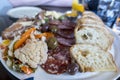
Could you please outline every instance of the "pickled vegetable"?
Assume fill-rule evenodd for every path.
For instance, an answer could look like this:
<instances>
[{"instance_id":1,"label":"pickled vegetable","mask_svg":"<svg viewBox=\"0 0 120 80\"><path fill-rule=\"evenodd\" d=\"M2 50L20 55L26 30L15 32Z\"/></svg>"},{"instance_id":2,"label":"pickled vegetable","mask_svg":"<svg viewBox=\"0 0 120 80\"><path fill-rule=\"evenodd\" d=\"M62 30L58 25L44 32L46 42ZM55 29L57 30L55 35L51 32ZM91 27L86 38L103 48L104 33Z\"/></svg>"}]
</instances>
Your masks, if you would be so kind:
<instances>
[{"instance_id":1,"label":"pickled vegetable","mask_svg":"<svg viewBox=\"0 0 120 80\"><path fill-rule=\"evenodd\" d=\"M58 27L56 26L51 26L50 28L51 32L56 33L58 31Z\"/></svg>"},{"instance_id":2,"label":"pickled vegetable","mask_svg":"<svg viewBox=\"0 0 120 80\"><path fill-rule=\"evenodd\" d=\"M8 39L4 40L3 39L2 45L7 46L10 44L10 40Z\"/></svg>"},{"instance_id":3,"label":"pickled vegetable","mask_svg":"<svg viewBox=\"0 0 120 80\"><path fill-rule=\"evenodd\" d=\"M14 63L12 64L12 68L14 71L21 72L23 71L20 69L20 64L16 64Z\"/></svg>"},{"instance_id":4,"label":"pickled vegetable","mask_svg":"<svg viewBox=\"0 0 120 80\"><path fill-rule=\"evenodd\" d=\"M33 73L33 71L30 67L26 66L22 66L21 69L24 73L29 74Z\"/></svg>"},{"instance_id":5,"label":"pickled vegetable","mask_svg":"<svg viewBox=\"0 0 120 80\"><path fill-rule=\"evenodd\" d=\"M43 36L47 38L47 39L55 36L54 35L54 34L49 32L45 32L45 33L35 35L35 38L41 38Z\"/></svg>"},{"instance_id":6,"label":"pickled vegetable","mask_svg":"<svg viewBox=\"0 0 120 80\"><path fill-rule=\"evenodd\" d=\"M15 49L19 48L27 39L28 38L30 37L31 32L35 31L37 29L33 27L33 28L28 29L25 33L23 33L20 39L21 40L19 40L15 43L14 48Z\"/></svg>"},{"instance_id":7,"label":"pickled vegetable","mask_svg":"<svg viewBox=\"0 0 120 80\"><path fill-rule=\"evenodd\" d=\"M47 44L49 49L55 49L58 45L57 39L54 37L52 37L47 40Z\"/></svg>"}]
</instances>

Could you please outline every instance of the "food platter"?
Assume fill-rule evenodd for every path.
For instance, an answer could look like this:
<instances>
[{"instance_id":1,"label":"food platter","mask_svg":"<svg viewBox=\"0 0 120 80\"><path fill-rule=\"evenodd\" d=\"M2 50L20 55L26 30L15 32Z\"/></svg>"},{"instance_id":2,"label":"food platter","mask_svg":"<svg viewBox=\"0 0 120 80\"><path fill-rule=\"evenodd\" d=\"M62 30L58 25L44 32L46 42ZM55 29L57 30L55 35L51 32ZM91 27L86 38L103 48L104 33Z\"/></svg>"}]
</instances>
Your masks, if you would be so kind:
<instances>
[{"instance_id":1,"label":"food platter","mask_svg":"<svg viewBox=\"0 0 120 80\"><path fill-rule=\"evenodd\" d=\"M1 58L1 54L0 53L0 58L1 62L6 69L13 75L19 79L24 79L32 77L36 78L34 79L36 80L41 80L39 79L47 80L51 79L52 80L57 80L55 79L60 80L81 80L79 79L85 80L83 79L88 80L94 80L92 79L96 80L94 79L100 80L104 80L102 79L107 80L113 80L117 79L120 75L120 62L119 64L120 57L119 59L120 53L120 48L119 50L120 44L120 40L118 36L119 35L116 35L110 28L109 30L114 36L114 41L112 47L112 49L110 51L114 57L115 62L117 66L118 70L117 72L94 72L82 73L78 73L75 75L69 75L65 73L60 75L53 75L46 73L43 69L39 68L36 70L36 72L29 75L16 72L8 68L8 67L5 63L5 61Z\"/></svg>"},{"instance_id":2,"label":"food platter","mask_svg":"<svg viewBox=\"0 0 120 80\"><path fill-rule=\"evenodd\" d=\"M65 71L62 72L60 72L60 75L59 72L57 72L55 73L53 72L55 70L51 71L50 72L48 71L48 73L47 73L47 70L49 70L50 69L53 70L50 67L47 67L47 69L45 69L46 65L47 64L47 66L50 66L49 63L47 63L48 60L51 60L49 58L54 56L51 56L52 54L50 54L50 52L48 51L49 56L47 60L46 63L41 65L42 65L37 67L37 69L35 71L35 72L30 74L29 73L28 74L26 73L25 75L24 73L20 73L10 69L10 68L8 68L8 66L6 65L7 63L5 62L5 60L4 61L2 56L3 56L2 53L0 54L0 60L1 60L1 62L5 68L8 70L10 73L13 74L15 77L17 77L18 79L27 79L27 78L34 77L35 80L79 80L82 79L82 80L93 80L94 79L96 80L97 79L97 80L106 79L106 80L111 80L112 79L112 80L118 78L120 76L120 64L119 61L120 59L119 59L120 53L119 52L120 52L119 47L120 47L119 37L111 29L108 28L108 29L111 32L111 34L113 34L114 37L114 41L113 41L112 47L111 47L111 50L108 51L112 54L114 62L115 61L117 68L118 69L117 72L89 72L89 71L88 72L82 73L81 72L78 72L75 75L70 75L65 72L67 70L65 70L66 68L64 67L64 69L61 70L65 70ZM72 60L72 58L70 58L68 59L68 58L66 59L66 57L65 57L65 60L63 61L63 63L60 62L60 64L63 64L64 63L65 66L67 64L67 66L66 67L68 67L68 64L70 64ZM64 39L62 39L60 40L60 37L59 36L57 36L58 38L57 40L59 41L60 40L60 43L62 41L62 44L64 44L65 46L70 46L71 45L72 46L73 44L72 45L71 44L70 45L69 44L66 45L66 44L64 44L66 42L61 40L64 40ZM53 50L49 50L51 51L54 52L53 50L56 50L58 48L58 50L63 50L61 49L61 45L59 44L58 47L55 48ZM29 65L31 67L31 65L30 65L31 63L29 64L29 63L25 64L24 62L23 63L21 61L18 63L23 64L19 66L24 66L25 65L26 66L26 65ZM55 61L55 63L54 62L52 64L55 64L56 65L57 64L57 67L59 68L59 66L58 65L59 63L58 63L60 61L56 62L57 60L54 59L52 61ZM26 44L24 44L25 42L23 43L23 45L20 46L19 49L20 49L25 46L24 45L26 45L27 44L27 39L26 39ZM64 26L61 27L64 28L68 29L67 31L69 31L70 28ZM54 27L51 28L50 27L51 31L53 31L53 29L56 30ZM15 43L14 46L12 46L13 49L15 46L16 42L14 41L16 38L12 42L14 42ZM56 56L61 59L60 57L61 57L61 54ZM30 31L31 29L33 30L33 29L36 29L34 27L30 28ZM29 36L30 38L35 40L35 38L31 38L31 36ZM9 59L9 56L10 56L9 53L8 54L9 56L7 57L5 57ZM27 31L29 31L29 29L23 33L26 33ZM36 41L41 39L42 40L42 38L39 39L36 39ZM64 61L68 60L68 62L66 62L64 63ZM70 36L70 38L74 39L73 37ZM51 47L49 47L49 44L47 43L48 47L51 48ZM69 49L66 47L66 50L65 51ZM54 24L49 22L49 24ZM69 59L71 59L70 61L70 63L69 63ZM12 68L13 68L13 63L12 63ZM44 49L43 48L41 49L43 51ZM11 61L13 61L14 62L13 58ZM54 65L52 65L54 69ZM70 26L70 23L73 23L71 22L69 23ZM15 60L17 57L14 58ZM62 59L64 59L62 56ZM51 73L51 74L48 74L48 73ZM58 52L56 51L57 53L58 54ZM62 24L62 22L60 24ZM36 34L34 34L35 36ZM28 40L30 39L28 38ZM52 41L54 40L52 39ZM0 42L2 42L2 40ZM14 50L16 50L16 48ZM16 54L14 54L16 56ZM41 34L41 33L38 33ZM46 36L46 35L43 35ZM64 36L64 35L61 35ZM69 41L70 39L68 40ZM62 47L65 48L65 47ZM14 56L11 56L14 57ZM45 67L42 66L45 66ZM47 37L46 38L47 39ZM27 49L25 48L25 49ZM17 49L17 50L19 50ZM11 51L13 51L11 50ZM68 53L66 52L66 53ZM21 54L23 54L21 53ZM65 56L67 56L65 55ZM38 65L38 63L37 64ZM20 67L20 68L22 68ZM42 20L41 20L42 21ZM54 21L54 20L53 21ZM55 24L56 24L56 23ZM58 23L57 23L58 24ZM74 25L75 26L75 25ZM43 28L43 27L42 27ZM20 31L20 30L19 30ZM54 33L54 32L53 32ZM42 33L43 34L43 33ZM65 33L66 34L66 33ZM8 36L9 37L9 36ZM18 36L19 37L19 36ZM66 36L65 36L66 37ZM68 36L67 36L68 37ZM21 39L21 38L20 38ZM59 40L58 40L59 39ZM66 39L67 40L67 39ZM18 40L19 41L19 40ZM29 42L29 41L28 41ZM46 41L47 42L47 41ZM12 43L11 43L12 44ZM32 44L32 43L31 43ZM25 51L26 51L26 50ZM55 53L56 54L56 53ZM69 56L69 55L68 56ZM19 58L18 58L19 59ZM39 64L40 65L40 64ZM35 68L36 68L36 67ZM41 67L42 67L42 68ZM58 70L59 71L59 70ZM45 71L46 71L46 72ZM64 73L63 73L64 72ZM62 73L62 74L61 74Z\"/></svg>"}]
</instances>

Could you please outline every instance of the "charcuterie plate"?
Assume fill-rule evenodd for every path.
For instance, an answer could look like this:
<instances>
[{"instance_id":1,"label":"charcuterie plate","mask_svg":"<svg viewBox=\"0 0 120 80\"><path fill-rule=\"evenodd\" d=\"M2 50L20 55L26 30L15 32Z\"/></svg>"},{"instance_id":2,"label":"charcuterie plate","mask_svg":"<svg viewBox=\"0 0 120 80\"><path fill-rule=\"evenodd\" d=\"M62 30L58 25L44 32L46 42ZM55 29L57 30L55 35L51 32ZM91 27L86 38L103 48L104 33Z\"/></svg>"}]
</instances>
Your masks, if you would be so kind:
<instances>
[{"instance_id":1,"label":"charcuterie plate","mask_svg":"<svg viewBox=\"0 0 120 80\"><path fill-rule=\"evenodd\" d=\"M109 51L112 55L117 67L117 72L84 72L86 73L79 72L75 73L77 74L71 75L66 72L64 72L64 70L65 69L61 68L62 70L58 72L57 73L60 73L59 72L62 74L57 74L56 73L56 72L51 72L50 71L45 69L44 66L50 68L50 65L46 63L47 65L48 66L44 65L43 65L41 69L41 66L38 66L34 73L28 74L17 72L9 68L6 64L5 60L3 58L2 50L0 53L0 60L4 67L13 75L19 79L26 79L32 77L34 77L34 80L112 80L117 79L120 75L120 62L119 64L120 58L119 59L120 53L120 40L118 36L118 35L115 34L112 30L108 28L108 29L114 37L114 40L110 51L109 49ZM72 44L69 44L69 40L68 43L64 41L66 40L58 36L57 37L57 41L58 39L59 43L61 43L66 46L70 46ZM66 33L64 33L65 35L62 35L62 33L59 33L59 30L58 33L58 34L63 37L72 38L73 40L72 36L65 36L66 35L69 35ZM59 27L61 28L60 29L64 29L63 28L70 30L68 29L71 29L64 26L63 25L64 22L62 23L61 22ZM63 46L63 50L61 47L58 51L60 51L60 52L65 50L68 48L64 47ZM53 24L55 25L59 24L59 22L60 21L56 21L56 23L52 23L54 22L54 21L49 24ZM61 65L62 64L64 63L65 66L68 63L70 62L66 62L66 64L64 62L62 63L58 61ZM32 67L35 67L29 63L25 62L28 64ZM60 58L62 58L58 56L61 56L61 54L58 54L57 57ZM56 29L53 30L52 28L52 30L54 33ZM54 73L54 74L48 74L50 73ZM58 16L54 17L57 18L58 18ZM72 25L68 25L66 26L70 26ZM2 38L1 40L0 42L2 42ZM60 27L61 26L61 23L62 25L62 27L61 27ZM17 58L20 59L22 61L19 57ZM53 14L56 15L56 13ZM37 25L36 29L38 27ZM66 39L67 42L68 39ZM64 59L63 56L62 59ZM52 55L55 56L57 55ZM62 71L63 69L63 72L61 72ZM46 72L48 71L49 73ZM71 22L70 24L72 24ZM26 25L25 23L24 25ZM67 56L69 56L68 54ZM55 62L54 64L56 64ZM44 21L43 22L44 24ZM70 33L71 35L71 32ZM52 47L53 49L53 46Z\"/></svg>"}]
</instances>

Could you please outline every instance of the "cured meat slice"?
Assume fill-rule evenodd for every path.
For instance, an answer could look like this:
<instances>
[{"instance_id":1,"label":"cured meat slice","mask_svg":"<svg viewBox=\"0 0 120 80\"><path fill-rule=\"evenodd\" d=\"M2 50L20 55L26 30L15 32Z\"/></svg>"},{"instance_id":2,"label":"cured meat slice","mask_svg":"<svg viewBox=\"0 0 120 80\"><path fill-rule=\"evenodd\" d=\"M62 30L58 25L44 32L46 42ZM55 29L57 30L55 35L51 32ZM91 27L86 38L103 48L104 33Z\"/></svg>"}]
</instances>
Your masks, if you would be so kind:
<instances>
[{"instance_id":1,"label":"cured meat slice","mask_svg":"<svg viewBox=\"0 0 120 80\"><path fill-rule=\"evenodd\" d=\"M54 74L59 74L64 73L67 69L68 64L70 64L71 60L70 54L69 47L60 46L55 49L53 50L50 50L48 53L49 56L45 64L41 65L44 70L49 73Z\"/></svg>"},{"instance_id":2,"label":"cured meat slice","mask_svg":"<svg viewBox=\"0 0 120 80\"><path fill-rule=\"evenodd\" d=\"M63 25L75 28L76 24L73 22L69 20L62 20L62 23Z\"/></svg>"},{"instance_id":3,"label":"cured meat slice","mask_svg":"<svg viewBox=\"0 0 120 80\"><path fill-rule=\"evenodd\" d=\"M74 31L72 30L58 30L57 34L61 36L61 37L68 38L74 38Z\"/></svg>"},{"instance_id":4,"label":"cured meat slice","mask_svg":"<svg viewBox=\"0 0 120 80\"><path fill-rule=\"evenodd\" d=\"M64 25L65 24L62 24L58 25L58 28L61 29L73 29L73 27Z\"/></svg>"},{"instance_id":5,"label":"cured meat slice","mask_svg":"<svg viewBox=\"0 0 120 80\"><path fill-rule=\"evenodd\" d=\"M15 36L16 36L22 33L25 29L26 28L21 25L23 24L15 23L10 27L6 28L2 33L3 40L4 39L13 39L14 37Z\"/></svg>"},{"instance_id":6,"label":"cured meat slice","mask_svg":"<svg viewBox=\"0 0 120 80\"><path fill-rule=\"evenodd\" d=\"M66 71L67 69L67 65L68 63L63 62L65 61L57 60L53 57L49 56L46 63L42 65L42 68L47 72L53 74L60 74Z\"/></svg>"},{"instance_id":7,"label":"cured meat slice","mask_svg":"<svg viewBox=\"0 0 120 80\"><path fill-rule=\"evenodd\" d=\"M58 25L62 23L58 20L50 20L49 23L51 25Z\"/></svg>"},{"instance_id":8,"label":"cured meat slice","mask_svg":"<svg viewBox=\"0 0 120 80\"><path fill-rule=\"evenodd\" d=\"M75 44L75 39L66 39L61 37L57 37L58 42L63 45L66 46L73 46L71 45Z\"/></svg>"}]
</instances>

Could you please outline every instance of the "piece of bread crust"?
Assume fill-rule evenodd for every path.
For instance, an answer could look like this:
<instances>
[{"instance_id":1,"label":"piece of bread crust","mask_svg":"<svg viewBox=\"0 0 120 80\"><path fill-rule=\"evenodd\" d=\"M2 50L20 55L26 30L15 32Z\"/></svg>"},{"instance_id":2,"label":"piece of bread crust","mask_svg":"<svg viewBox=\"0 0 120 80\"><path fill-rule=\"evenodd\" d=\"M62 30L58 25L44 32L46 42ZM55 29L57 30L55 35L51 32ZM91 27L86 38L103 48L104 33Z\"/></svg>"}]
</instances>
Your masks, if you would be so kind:
<instances>
[{"instance_id":1,"label":"piece of bread crust","mask_svg":"<svg viewBox=\"0 0 120 80\"><path fill-rule=\"evenodd\" d=\"M114 60L113 62L113 58L111 54L110 53L103 50L97 46L96 45L88 44L77 44L73 45L70 49L70 51L72 56L79 65L83 73L84 72L92 72L107 71L117 71L117 69Z\"/></svg>"},{"instance_id":2,"label":"piece of bread crust","mask_svg":"<svg viewBox=\"0 0 120 80\"><path fill-rule=\"evenodd\" d=\"M109 51L107 50L111 49L112 44L114 39L113 35L111 34L102 21L95 13L89 11L85 11L83 14L83 15L79 20L78 18L77 26L75 27L79 27L75 29L75 32L76 42L78 41L76 36L77 34L76 35L77 32L76 31L79 31L76 29L79 29L80 31L81 27L83 28L84 27L89 27L93 28L94 27L100 29L103 33L104 31L105 36L109 39L109 46L105 49L103 50ZM80 43L81 43L81 42L80 41ZM104 46L103 45L103 47L104 47Z\"/></svg>"},{"instance_id":3,"label":"piece of bread crust","mask_svg":"<svg viewBox=\"0 0 120 80\"><path fill-rule=\"evenodd\" d=\"M75 28L75 33L76 43L87 43L96 45L100 47L104 50L107 51L111 48L113 41L113 39L111 40L109 36L107 36L108 34L105 30L101 29L100 29L97 27L88 27L80 26ZM112 38L114 37L110 37Z\"/></svg>"}]
</instances>

